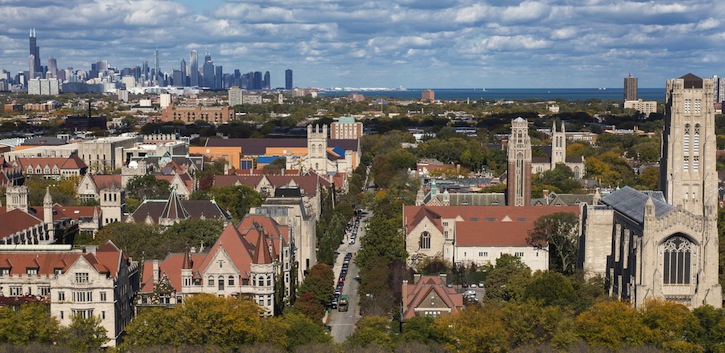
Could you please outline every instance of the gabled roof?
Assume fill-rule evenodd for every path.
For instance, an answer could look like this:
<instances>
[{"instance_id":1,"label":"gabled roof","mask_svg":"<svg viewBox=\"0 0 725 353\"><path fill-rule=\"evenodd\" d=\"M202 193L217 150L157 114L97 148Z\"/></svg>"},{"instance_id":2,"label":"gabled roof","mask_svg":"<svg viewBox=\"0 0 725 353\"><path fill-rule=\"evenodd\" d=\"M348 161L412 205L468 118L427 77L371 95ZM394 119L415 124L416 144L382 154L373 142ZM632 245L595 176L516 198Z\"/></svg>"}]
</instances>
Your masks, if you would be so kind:
<instances>
[{"instance_id":1,"label":"gabled roof","mask_svg":"<svg viewBox=\"0 0 725 353\"><path fill-rule=\"evenodd\" d=\"M580 211L580 206L404 206L404 218L408 234L425 218L430 219L442 233L443 229L441 225L443 218L455 223L455 237L457 246L525 246L529 230L533 229L534 222L542 216L559 212L570 212L579 215Z\"/></svg>"},{"instance_id":2,"label":"gabled roof","mask_svg":"<svg viewBox=\"0 0 725 353\"><path fill-rule=\"evenodd\" d=\"M611 207L618 212L641 224L644 220L644 206L648 199L652 197L655 207L655 213L656 217L660 217L675 209L674 207L665 202L662 193L658 191L642 192L634 189L628 186L622 188L611 193L600 200L600 202Z\"/></svg>"},{"instance_id":3,"label":"gabled roof","mask_svg":"<svg viewBox=\"0 0 725 353\"><path fill-rule=\"evenodd\" d=\"M178 203L188 215L188 217L178 219L199 219L203 218L210 219L228 219L232 218L213 201L201 200L185 200L181 199ZM129 216L132 221L138 223L145 222L146 218L150 217L155 223L159 223L159 219L163 215L169 200L145 200L136 210L134 213Z\"/></svg>"},{"instance_id":4,"label":"gabled roof","mask_svg":"<svg viewBox=\"0 0 725 353\"><path fill-rule=\"evenodd\" d=\"M23 230L43 224L42 220L19 209L15 209L8 212L4 212L0 214L0 239L4 238Z\"/></svg>"},{"instance_id":5,"label":"gabled roof","mask_svg":"<svg viewBox=\"0 0 725 353\"><path fill-rule=\"evenodd\" d=\"M56 269L60 269L63 274L76 263L81 257L95 268L98 273L106 273L115 278L122 263L129 259L110 241L97 248L95 253L92 252L84 253L72 250L68 251L54 251L50 252L38 251L4 251L0 252L0 267L9 268L11 275L26 275L27 268L33 268L38 270L38 275L42 275L49 276L54 274Z\"/></svg>"},{"instance_id":6,"label":"gabled roof","mask_svg":"<svg viewBox=\"0 0 725 353\"><path fill-rule=\"evenodd\" d=\"M407 284L407 296L403 299L406 304L406 311L402 314L403 319L409 319L416 316L415 309L422 304L424 300L432 296L439 298L448 309L450 309L452 314L458 312L463 305L463 301L462 294L456 292L455 288L448 288L442 278L438 276L423 276L414 284Z\"/></svg>"},{"instance_id":7,"label":"gabled roof","mask_svg":"<svg viewBox=\"0 0 725 353\"><path fill-rule=\"evenodd\" d=\"M91 179L96 186L99 191L104 189L117 188L122 188L122 176L119 174L114 174L112 175L91 175Z\"/></svg>"}]
</instances>

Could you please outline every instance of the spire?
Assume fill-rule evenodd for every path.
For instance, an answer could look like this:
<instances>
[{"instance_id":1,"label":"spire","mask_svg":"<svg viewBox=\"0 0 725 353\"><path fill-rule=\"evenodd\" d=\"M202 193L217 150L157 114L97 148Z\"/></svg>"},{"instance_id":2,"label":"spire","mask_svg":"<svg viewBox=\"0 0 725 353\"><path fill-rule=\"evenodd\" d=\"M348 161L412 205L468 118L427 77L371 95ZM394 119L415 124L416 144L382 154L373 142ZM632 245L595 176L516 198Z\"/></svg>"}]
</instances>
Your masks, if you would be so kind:
<instances>
[{"instance_id":1,"label":"spire","mask_svg":"<svg viewBox=\"0 0 725 353\"><path fill-rule=\"evenodd\" d=\"M192 269L193 263L191 259L191 255L188 246L187 246L184 254L184 258L182 264L182 269Z\"/></svg>"},{"instance_id":2,"label":"spire","mask_svg":"<svg viewBox=\"0 0 725 353\"><path fill-rule=\"evenodd\" d=\"M44 203L43 201L44 207L48 207L48 206L52 207L53 202L52 197L49 191L49 187L46 187L46 193L44 197Z\"/></svg>"},{"instance_id":3,"label":"spire","mask_svg":"<svg viewBox=\"0 0 725 353\"><path fill-rule=\"evenodd\" d=\"M188 212L185 209L177 192L175 186L171 191L169 198L165 206L160 218L167 219L177 220L181 220L188 219L190 216Z\"/></svg>"},{"instance_id":4,"label":"spire","mask_svg":"<svg viewBox=\"0 0 725 353\"><path fill-rule=\"evenodd\" d=\"M270 254L268 240L264 233L264 228L257 228L258 237L256 243L255 251L253 255L253 264L272 264L272 258Z\"/></svg>"}]
</instances>

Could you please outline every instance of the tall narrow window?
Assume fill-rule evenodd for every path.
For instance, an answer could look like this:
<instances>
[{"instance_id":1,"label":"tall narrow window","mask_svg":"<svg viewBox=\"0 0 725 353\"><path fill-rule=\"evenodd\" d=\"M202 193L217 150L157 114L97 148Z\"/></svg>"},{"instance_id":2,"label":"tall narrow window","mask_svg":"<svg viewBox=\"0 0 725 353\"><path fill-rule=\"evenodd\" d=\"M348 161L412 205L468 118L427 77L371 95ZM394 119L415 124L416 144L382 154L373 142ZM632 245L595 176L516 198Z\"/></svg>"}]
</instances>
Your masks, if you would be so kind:
<instances>
[{"instance_id":1,"label":"tall narrow window","mask_svg":"<svg viewBox=\"0 0 725 353\"><path fill-rule=\"evenodd\" d=\"M701 112L701 99L695 99L694 102L694 112Z\"/></svg>"},{"instance_id":2,"label":"tall narrow window","mask_svg":"<svg viewBox=\"0 0 725 353\"><path fill-rule=\"evenodd\" d=\"M688 124L685 125L683 140L683 154L685 155L689 155L690 140L691 126Z\"/></svg>"},{"instance_id":3,"label":"tall narrow window","mask_svg":"<svg viewBox=\"0 0 725 353\"><path fill-rule=\"evenodd\" d=\"M690 162L689 156L684 156L683 159L683 169L684 171L688 171L689 169L689 160Z\"/></svg>"},{"instance_id":4,"label":"tall narrow window","mask_svg":"<svg viewBox=\"0 0 725 353\"><path fill-rule=\"evenodd\" d=\"M700 145L700 124L696 124L695 126L693 140L693 153L698 156L700 149L699 150Z\"/></svg>"},{"instance_id":5,"label":"tall narrow window","mask_svg":"<svg viewBox=\"0 0 725 353\"><path fill-rule=\"evenodd\" d=\"M424 232L421 234L420 245L421 249L430 249L431 245L431 237L429 232Z\"/></svg>"},{"instance_id":6,"label":"tall narrow window","mask_svg":"<svg viewBox=\"0 0 725 353\"><path fill-rule=\"evenodd\" d=\"M689 284L691 271L691 253L693 244L686 238L679 236L675 236L666 241L663 245L664 249L663 268L663 283L670 285Z\"/></svg>"},{"instance_id":7,"label":"tall narrow window","mask_svg":"<svg viewBox=\"0 0 725 353\"><path fill-rule=\"evenodd\" d=\"M699 156L697 155L695 156L693 156L693 170L698 171L699 169Z\"/></svg>"},{"instance_id":8,"label":"tall narrow window","mask_svg":"<svg viewBox=\"0 0 725 353\"><path fill-rule=\"evenodd\" d=\"M684 104L684 111L687 113L691 112L691 100L689 99L685 99Z\"/></svg>"}]
</instances>

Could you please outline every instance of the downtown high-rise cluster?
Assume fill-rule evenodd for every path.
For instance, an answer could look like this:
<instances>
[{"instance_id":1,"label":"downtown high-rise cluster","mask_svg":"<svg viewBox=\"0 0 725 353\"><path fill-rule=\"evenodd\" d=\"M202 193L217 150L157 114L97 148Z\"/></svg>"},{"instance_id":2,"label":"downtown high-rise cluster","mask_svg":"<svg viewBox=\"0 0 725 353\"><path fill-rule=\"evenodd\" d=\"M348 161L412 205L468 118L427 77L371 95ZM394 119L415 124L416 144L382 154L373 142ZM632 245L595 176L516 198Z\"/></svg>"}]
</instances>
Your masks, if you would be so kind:
<instances>
[{"instance_id":1,"label":"downtown high-rise cluster","mask_svg":"<svg viewBox=\"0 0 725 353\"><path fill-rule=\"evenodd\" d=\"M71 67L59 70L56 58L49 58L47 65L42 65L35 29L31 29L29 39L28 71L19 72L14 76L4 70L0 80L6 84L5 89L11 84L27 88L31 80L52 80L61 83L90 83L94 84L115 83L136 87L168 86L185 87L197 87L212 90L223 90L234 86L249 90L272 90L271 72L252 71L244 74L238 69L225 73L222 65L214 64L210 52L205 54L203 62L199 62L198 52L194 50L190 51L189 62L184 59L180 60L180 66L170 72L163 72L160 67L159 60L159 49L155 50L152 64L145 60L140 66L117 69L111 66L108 60L99 60L91 65L88 70L75 70ZM291 69L286 69L285 74L285 80L284 89L293 89L293 74Z\"/></svg>"}]
</instances>

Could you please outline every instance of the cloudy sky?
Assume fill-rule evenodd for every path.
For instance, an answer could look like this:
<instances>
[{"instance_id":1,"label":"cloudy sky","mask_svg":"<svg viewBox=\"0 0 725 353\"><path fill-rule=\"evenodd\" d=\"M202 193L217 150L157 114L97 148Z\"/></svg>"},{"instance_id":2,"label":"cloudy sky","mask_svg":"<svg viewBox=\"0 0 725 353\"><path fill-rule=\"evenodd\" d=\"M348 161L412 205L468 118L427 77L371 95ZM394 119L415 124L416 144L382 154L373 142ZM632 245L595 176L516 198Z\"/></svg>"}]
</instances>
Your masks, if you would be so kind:
<instances>
[{"instance_id":1,"label":"cloudy sky","mask_svg":"<svg viewBox=\"0 0 725 353\"><path fill-rule=\"evenodd\" d=\"M329 87L490 88L620 87L628 72L638 77L640 87L663 87L666 79L690 72L703 77L725 76L725 1L697 0L671 1L561 0L520 1L509 0L98 0L0 0L0 67L15 73L28 68L28 28L35 27L43 66L49 57L57 58L59 67L89 68L91 62L106 58L112 66L120 68L140 65L145 60L152 62L155 48L159 49L161 70L168 72L178 68L182 58L189 62L189 51L196 48L202 61L204 52L210 52L214 63L223 65L225 71L270 71L273 87L284 86L284 69L293 68L296 86Z\"/></svg>"}]
</instances>

